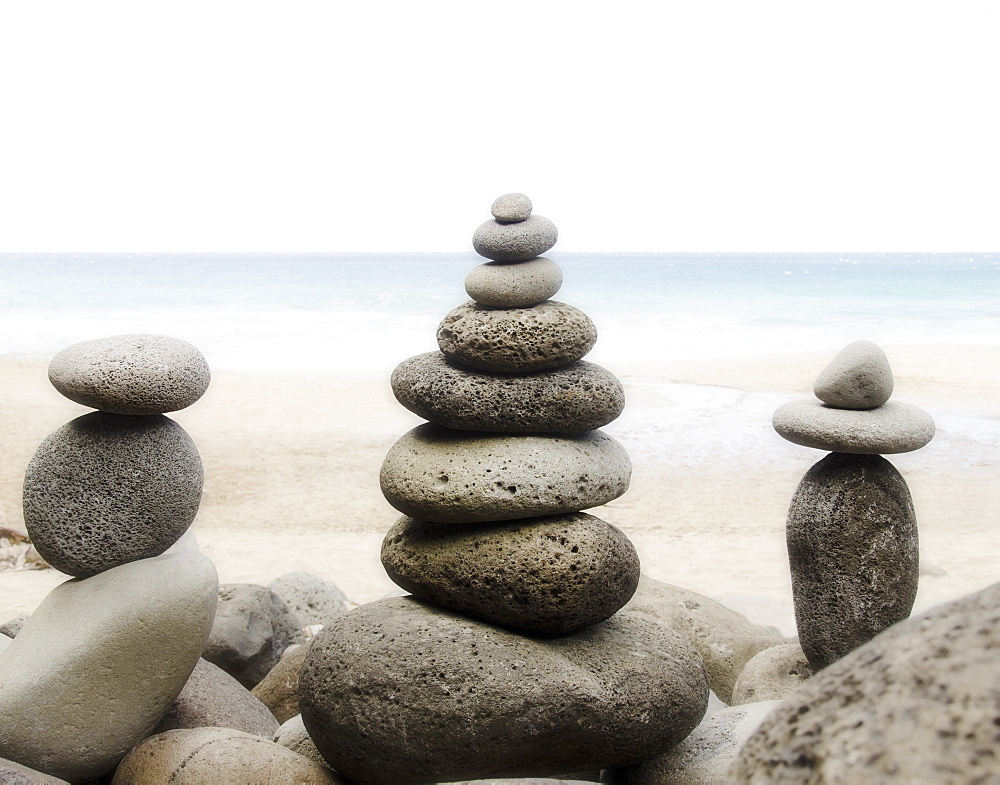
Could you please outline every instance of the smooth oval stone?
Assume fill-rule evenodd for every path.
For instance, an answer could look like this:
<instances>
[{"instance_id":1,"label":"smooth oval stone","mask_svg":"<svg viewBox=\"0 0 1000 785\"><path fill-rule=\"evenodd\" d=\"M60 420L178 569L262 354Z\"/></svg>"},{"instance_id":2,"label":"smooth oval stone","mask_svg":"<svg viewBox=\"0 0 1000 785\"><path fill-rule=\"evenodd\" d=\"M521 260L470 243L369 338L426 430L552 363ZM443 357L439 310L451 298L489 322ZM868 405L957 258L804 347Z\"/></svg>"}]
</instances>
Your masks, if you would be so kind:
<instances>
[{"instance_id":1,"label":"smooth oval stone","mask_svg":"<svg viewBox=\"0 0 1000 785\"><path fill-rule=\"evenodd\" d=\"M203 483L203 467L195 444L179 424L161 415L139 417L94 412L74 419L45 438L27 467L23 489L23 509L26 530L39 553L56 569L76 577L85 577L130 561L159 555L178 540L193 521L199 507Z\"/></svg>"},{"instance_id":2,"label":"smooth oval stone","mask_svg":"<svg viewBox=\"0 0 1000 785\"><path fill-rule=\"evenodd\" d=\"M575 512L607 503L627 491L632 465L622 445L599 430L577 435L498 435L458 431L427 423L406 433L391 447L382 464L380 479L384 497L399 511L418 520L452 523L505 520Z\"/></svg>"},{"instance_id":3,"label":"smooth oval stone","mask_svg":"<svg viewBox=\"0 0 1000 785\"><path fill-rule=\"evenodd\" d=\"M300 714L296 714L283 723L278 729L273 739L276 743L324 766L329 766L317 748L306 730Z\"/></svg>"},{"instance_id":4,"label":"smooth oval stone","mask_svg":"<svg viewBox=\"0 0 1000 785\"><path fill-rule=\"evenodd\" d=\"M502 372L528 372L567 366L579 360L592 349L597 339L596 326L582 311L560 302L549 300L531 308L491 309L469 302L452 310L440 324L437 334L438 347L448 359L479 370Z\"/></svg>"},{"instance_id":5,"label":"smooth oval stone","mask_svg":"<svg viewBox=\"0 0 1000 785\"><path fill-rule=\"evenodd\" d=\"M917 523L912 502L905 480L889 462L880 457L833 453L814 465L804 476L792 499L787 518L786 533L797 627L801 646L815 672L871 639L884 629L908 617L916 595L919 567Z\"/></svg>"},{"instance_id":6,"label":"smooth oval stone","mask_svg":"<svg viewBox=\"0 0 1000 785\"><path fill-rule=\"evenodd\" d=\"M387 533L382 545L381 560L391 580L417 597L488 622L530 633L557 634L576 632L608 618L633 597L639 578L639 559L630 540L615 527L591 515L578 513L502 523L462 524L425 523L405 516Z\"/></svg>"},{"instance_id":7,"label":"smooth oval stone","mask_svg":"<svg viewBox=\"0 0 1000 785\"><path fill-rule=\"evenodd\" d=\"M466 275L465 288L469 296L480 305L499 308L521 308L534 306L547 300L556 294L562 285L563 275L561 268L553 261L545 257L538 257L524 262L490 262L476 266Z\"/></svg>"},{"instance_id":8,"label":"smooth oval stone","mask_svg":"<svg viewBox=\"0 0 1000 785\"><path fill-rule=\"evenodd\" d=\"M894 385L893 375L887 358L883 350L871 341L856 341L841 350L819 375L813 388L817 398L833 407L851 409L869 409L881 406L890 398Z\"/></svg>"},{"instance_id":9,"label":"smooth oval stone","mask_svg":"<svg viewBox=\"0 0 1000 785\"><path fill-rule=\"evenodd\" d=\"M72 782L89 781L107 772L137 743L151 732L180 692L194 669L210 631L216 603L217 575L211 560L197 551L185 550L124 564L86 579L65 581L48 594L6 651L0 654L0 717L0 755Z\"/></svg>"},{"instance_id":10,"label":"smooth oval stone","mask_svg":"<svg viewBox=\"0 0 1000 785\"><path fill-rule=\"evenodd\" d=\"M491 213L497 221L511 223L525 221L531 214L533 206L529 197L522 193L515 192L502 195L494 200L491 206Z\"/></svg>"},{"instance_id":11,"label":"smooth oval stone","mask_svg":"<svg viewBox=\"0 0 1000 785\"><path fill-rule=\"evenodd\" d=\"M280 660L272 667L264 678L253 687L252 694L268 708L280 724L299 713L298 684L299 674L311 641L306 643L292 646L283 653Z\"/></svg>"},{"instance_id":12,"label":"smooth oval stone","mask_svg":"<svg viewBox=\"0 0 1000 785\"><path fill-rule=\"evenodd\" d=\"M197 348L185 341L161 335L129 334L79 342L62 350L51 361L48 371L50 381L59 392L74 402L106 412L131 415L161 414L182 409L196 402L206 391L210 381L210 370L205 358Z\"/></svg>"},{"instance_id":13,"label":"smooth oval stone","mask_svg":"<svg viewBox=\"0 0 1000 785\"><path fill-rule=\"evenodd\" d=\"M556 244L558 233L556 226L549 219L536 215L532 215L522 221L511 223L505 223L495 220L486 221L477 228L473 237L473 247L478 254L491 260L508 262L523 261L542 255Z\"/></svg>"},{"instance_id":14,"label":"smooth oval stone","mask_svg":"<svg viewBox=\"0 0 1000 785\"><path fill-rule=\"evenodd\" d=\"M595 364L581 361L564 368L521 374L490 374L465 368L450 362L438 351L408 358L397 366L391 377L391 386L396 399L407 409L432 422L454 429L503 433L577 433L597 429L616 419L624 408L625 400L621 383L611 372Z\"/></svg>"},{"instance_id":15,"label":"smooth oval stone","mask_svg":"<svg viewBox=\"0 0 1000 785\"><path fill-rule=\"evenodd\" d=\"M582 632L551 638L526 637L407 597L368 602L335 621L314 639L300 678L300 702L305 726L320 752L337 772L359 782L443 782L495 777L530 776L632 763L673 747L697 725L707 706L708 688L699 656L678 632L623 612Z\"/></svg>"},{"instance_id":16,"label":"smooth oval stone","mask_svg":"<svg viewBox=\"0 0 1000 785\"><path fill-rule=\"evenodd\" d=\"M779 407L773 415L773 427L783 438L800 445L835 452L859 454L894 454L908 452L921 448L933 438L935 431L934 421L929 414L919 407L906 403L890 401L875 409L859 410L832 408L819 401L801 400L787 403Z\"/></svg>"},{"instance_id":17,"label":"smooth oval stone","mask_svg":"<svg viewBox=\"0 0 1000 785\"><path fill-rule=\"evenodd\" d=\"M797 641L778 645L761 651L747 662L739 676L733 690L732 706L765 701L784 699L813 675L813 670Z\"/></svg>"}]
</instances>

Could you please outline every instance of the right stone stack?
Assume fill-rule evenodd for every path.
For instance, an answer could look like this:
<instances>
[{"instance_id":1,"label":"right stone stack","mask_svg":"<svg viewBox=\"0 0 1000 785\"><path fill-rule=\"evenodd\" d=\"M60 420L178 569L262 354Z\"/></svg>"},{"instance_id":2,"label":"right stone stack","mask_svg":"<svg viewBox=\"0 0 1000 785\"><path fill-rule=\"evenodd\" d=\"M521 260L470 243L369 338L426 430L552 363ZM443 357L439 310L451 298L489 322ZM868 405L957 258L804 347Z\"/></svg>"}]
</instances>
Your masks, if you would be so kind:
<instances>
[{"instance_id":1,"label":"right stone stack","mask_svg":"<svg viewBox=\"0 0 1000 785\"><path fill-rule=\"evenodd\" d=\"M935 431L933 419L919 407L889 400L893 390L893 375L883 350L871 341L857 341L844 348L820 374L813 388L818 401L793 401L776 409L772 425L781 436L799 445L832 451L805 474L793 497L787 517L786 530L796 621L800 643L814 671L818 671L910 615L917 589L919 558L916 518L910 493L903 476L881 455L915 451L929 442Z\"/></svg>"}]
</instances>

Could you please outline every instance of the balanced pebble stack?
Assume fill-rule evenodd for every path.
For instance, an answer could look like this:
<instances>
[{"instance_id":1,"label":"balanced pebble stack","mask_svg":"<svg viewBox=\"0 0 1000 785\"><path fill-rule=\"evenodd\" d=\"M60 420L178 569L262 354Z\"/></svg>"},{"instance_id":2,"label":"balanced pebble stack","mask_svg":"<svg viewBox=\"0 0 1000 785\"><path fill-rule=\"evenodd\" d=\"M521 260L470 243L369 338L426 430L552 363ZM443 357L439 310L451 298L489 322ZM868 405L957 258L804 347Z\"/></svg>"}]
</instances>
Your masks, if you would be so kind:
<instances>
[{"instance_id":1,"label":"balanced pebble stack","mask_svg":"<svg viewBox=\"0 0 1000 785\"><path fill-rule=\"evenodd\" d=\"M799 445L832 451L806 473L791 501L786 526L796 620L801 646L815 672L820 670L910 615L917 588L919 559L916 516L907 483L895 468L880 455L908 452L922 447L934 437L934 422L928 414L916 406L889 400L894 384L889 362L880 347L870 341L857 341L844 348L820 374L814 386L816 401L794 401L777 408L772 423L779 435Z\"/></svg>"}]
</instances>

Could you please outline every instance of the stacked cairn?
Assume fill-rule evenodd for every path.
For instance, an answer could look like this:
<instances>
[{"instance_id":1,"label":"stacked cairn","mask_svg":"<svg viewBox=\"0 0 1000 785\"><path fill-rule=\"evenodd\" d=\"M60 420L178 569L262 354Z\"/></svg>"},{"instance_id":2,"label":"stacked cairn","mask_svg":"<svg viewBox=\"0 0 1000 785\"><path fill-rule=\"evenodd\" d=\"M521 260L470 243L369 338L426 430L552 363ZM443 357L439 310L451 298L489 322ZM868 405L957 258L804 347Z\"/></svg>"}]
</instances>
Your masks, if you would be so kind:
<instances>
[{"instance_id":1,"label":"stacked cairn","mask_svg":"<svg viewBox=\"0 0 1000 785\"><path fill-rule=\"evenodd\" d=\"M709 691L701 658L677 631L621 609L631 598L639 580L639 562L633 545L616 527L582 511L609 502L626 491L632 467L623 446L597 429L619 416L625 402L620 382L607 370L582 360L596 342L596 328L582 311L551 299L563 278L557 263L540 256L554 245L558 233L523 194L507 194L493 202L493 217L474 232L474 249L492 261L470 271L465 285L472 300L446 315L437 333L439 351L404 360L391 376L392 391L404 406L430 421L405 434L390 448L380 472L384 497L404 515L383 539L382 561L391 579L413 595L368 603L334 621L314 639L300 674L299 694L303 723L321 753L335 771L358 783L424 783L496 777L539 776L625 765L655 755L683 740L704 714Z\"/></svg>"},{"instance_id":2,"label":"stacked cairn","mask_svg":"<svg viewBox=\"0 0 1000 785\"><path fill-rule=\"evenodd\" d=\"M814 671L820 670L910 615L917 589L919 560L917 522L908 486L899 472L881 455L909 452L926 445L935 435L933 418L917 406L889 400L893 390L893 374L883 350L871 341L857 341L844 348L820 374L813 388L818 401L793 401L776 409L772 425L781 436L797 444L832 452L806 472L793 497L787 517L786 532L799 642Z\"/></svg>"},{"instance_id":3,"label":"stacked cairn","mask_svg":"<svg viewBox=\"0 0 1000 785\"><path fill-rule=\"evenodd\" d=\"M48 376L59 393L94 410L63 425L44 440L27 467L23 492L24 525L38 551L53 567L75 578L56 587L39 606L0 657L0 757L72 782L88 781L109 772L133 745L150 733L187 682L208 639L216 607L218 582L214 565L185 534L199 507L204 476L198 450L182 428L163 414L193 404L209 386L209 369L199 350L184 341L156 335L125 335L75 344L54 356Z\"/></svg>"}]
</instances>

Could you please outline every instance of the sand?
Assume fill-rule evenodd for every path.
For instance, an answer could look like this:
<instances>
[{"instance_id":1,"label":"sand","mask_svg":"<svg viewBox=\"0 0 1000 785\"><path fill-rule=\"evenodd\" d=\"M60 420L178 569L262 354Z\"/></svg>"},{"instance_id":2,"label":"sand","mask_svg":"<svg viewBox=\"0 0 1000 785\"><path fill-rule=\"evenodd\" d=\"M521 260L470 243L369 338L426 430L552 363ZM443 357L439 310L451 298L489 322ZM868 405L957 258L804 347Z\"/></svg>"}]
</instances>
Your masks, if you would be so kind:
<instances>
[{"instance_id":1,"label":"sand","mask_svg":"<svg viewBox=\"0 0 1000 785\"><path fill-rule=\"evenodd\" d=\"M621 366L602 362L624 381L628 403L624 415L604 429L624 442L635 464L632 485L626 496L590 512L620 527L635 543L646 575L712 596L790 635L795 634L783 524L789 500L803 473L825 453L786 443L770 428L770 412L787 399L810 396L813 379L831 357L831 352ZM222 582L266 582L289 570L307 570L333 581L356 603L368 602L395 590L379 563L380 540L399 515L382 498L377 480L382 457L396 438L422 421L395 402L388 385L386 373L296 374L216 370L207 395L189 409L173 414L198 444L206 470L204 497L194 528L203 550L214 559ZM889 458L909 482L920 525L922 574L917 610L985 587L999 578L1000 538L992 531L1000 503L998 428L1000 417L1000 346L885 346L896 377L895 398L925 407L938 421L938 437L920 452ZM41 440L59 425L89 411L63 398L48 385L45 363L0 357L0 526L23 529L19 498L24 469ZM50 588L67 578L53 570L0 572L0 621L36 607Z\"/></svg>"}]
</instances>

